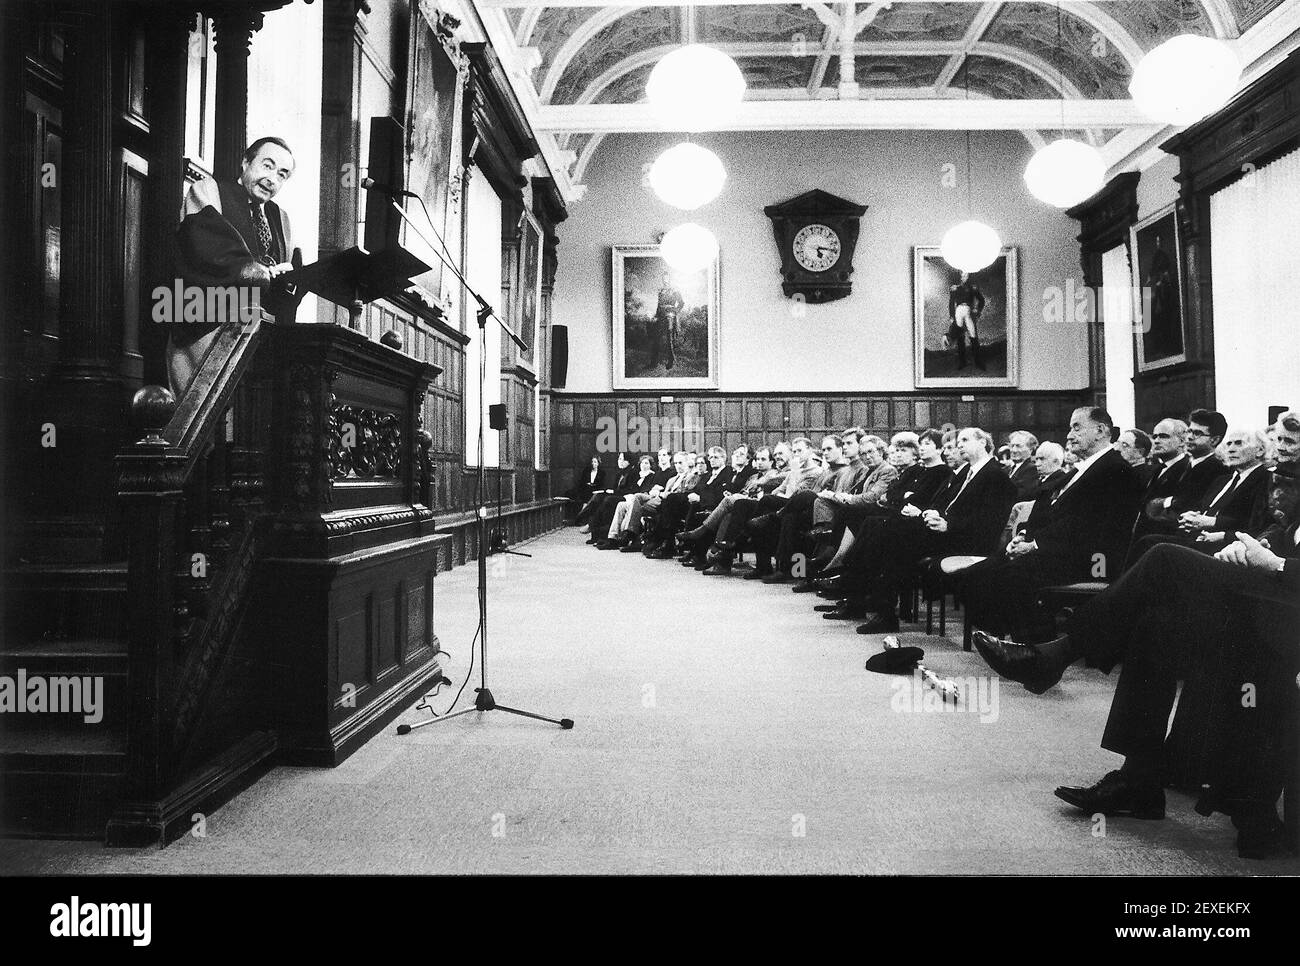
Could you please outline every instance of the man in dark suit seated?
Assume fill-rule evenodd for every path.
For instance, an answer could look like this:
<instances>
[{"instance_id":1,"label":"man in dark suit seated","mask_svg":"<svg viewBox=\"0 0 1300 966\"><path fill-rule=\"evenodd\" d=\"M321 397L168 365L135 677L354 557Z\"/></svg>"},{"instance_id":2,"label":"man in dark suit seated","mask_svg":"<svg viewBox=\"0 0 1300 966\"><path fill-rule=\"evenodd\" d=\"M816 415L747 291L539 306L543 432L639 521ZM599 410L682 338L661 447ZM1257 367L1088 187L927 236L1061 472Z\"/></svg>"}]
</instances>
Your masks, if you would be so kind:
<instances>
[{"instance_id":1,"label":"man in dark suit seated","mask_svg":"<svg viewBox=\"0 0 1300 966\"><path fill-rule=\"evenodd\" d=\"M674 537L693 509L712 510L722 498L725 486L734 473L727 465L727 453L722 447L714 446L707 450L708 473L702 473L691 487L665 497L659 508L653 539L658 548L646 555L653 559L671 559L674 555Z\"/></svg>"},{"instance_id":2,"label":"man in dark suit seated","mask_svg":"<svg viewBox=\"0 0 1300 966\"><path fill-rule=\"evenodd\" d=\"M1039 590L1046 585L1111 578L1121 570L1141 491L1135 472L1111 445L1113 422L1105 409L1084 406L1073 412L1066 445L1079 458L1074 470L1038 515L1032 516L1024 534L1015 535L1003 554L966 569L961 575L962 598L972 625L996 635L1017 631L1023 639L1037 640L1051 635L1050 617L1044 621L1034 605Z\"/></svg>"},{"instance_id":3,"label":"man in dark suit seated","mask_svg":"<svg viewBox=\"0 0 1300 966\"><path fill-rule=\"evenodd\" d=\"M1032 499L1039 485L1039 477L1032 458L1039 445L1039 441L1033 434L1026 431L1013 431L1008 438L1008 444L1011 466L1008 472L1009 477L1016 488L1017 500Z\"/></svg>"},{"instance_id":4,"label":"man in dark suit seated","mask_svg":"<svg viewBox=\"0 0 1300 966\"><path fill-rule=\"evenodd\" d=\"M827 612L827 619L868 619L858 628L859 634L884 633L898 629L896 605L900 588L919 560L928 556L991 553L995 549L1015 496L1015 488L993 456L993 440L986 431L972 426L960 431L956 443L968 467L924 511L904 509L898 517L888 517L876 536L857 542L846 563L844 578L846 596L836 611Z\"/></svg>"},{"instance_id":5,"label":"man in dark suit seated","mask_svg":"<svg viewBox=\"0 0 1300 966\"><path fill-rule=\"evenodd\" d=\"M1207 722L1210 790L1196 806L1203 815L1218 811L1230 815L1237 830L1239 855L1249 858L1268 858L1284 850L1284 834L1275 809L1284 771L1285 729L1294 716L1296 674L1300 669L1300 550L1296 518L1270 529L1264 541L1239 532L1237 540L1212 557L1172 544L1156 546L1114 584L1073 613L1066 636L1034 646L999 640L977 631L973 642L993 670L1039 694L1058 683L1066 667L1081 657L1108 673L1119 660L1123 662L1101 746L1125 757L1123 765L1090 787L1059 787L1055 795L1088 813L1159 819L1165 815L1165 737L1180 678L1185 682L1179 705L1214 706L1220 711Z\"/></svg>"},{"instance_id":6,"label":"man in dark suit seated","mask_svg":"<svg viewBox=\"0 0 1300 966\"><path fill-rule=\"evenodd\" d=\"M1155 517L1167 515L1166 502L1177 495L1183 479L1191 465L1186 450L1188 426L1180 419L1166 418L1159 421L1152 430L1151 471L1142 492L1141 509L1134 526L1133 539L1137 539L1155 532L1172 532L1166 521L1156 522Z\"/></svg>"},{"instance_id":7,"label":"man in dark suit seated","mask_svg":"<svg viewBox=\"0 0 1300 966\"><path fill-rule=\"evenodd\" d=\"M1153 533L1172 535L1179 532L1179 518L1185 511L1203 506L1207 496L1212 496L1211 486L1225 473L1225 466L1215 453L1226 431L1226 421L1220 413L1199 409L1189 415L1186 437L1186 454L1185 467L1171 493L1166 488L1155 494L1155 499L1143 498L1142 513L1132 535L1135 540Z\"/></svg>"},{"instance_id":8,"label":"man in dark suit seated","mask_svg":"<svg viewBox=\"0 0 1300 966\"><path fill-rule=\"evenodd\" d=\"M730 498L741 492L758 471L753 448L747 444L743 444L734 450L731 456L730 475L721 489L720 493L710 492L707 503L695 501L688 515L704 512L704 525ZM680 550L679 559L685 566L693 566L700 570L707 568L706 554L712 539L711 531L707 539L700 539L699 528L677 535L677 544Z\"/></svg>"},{"instance_id":9,"label":"man in dark suit seated","mask_svg":"<svg viewBox=\"0 0 1300 966\"><path fill-rule=\"evenodd\" d=\"M758 526L758 518L752 521L750 529L764 552L775 553L776 562L773 571L763 578L763 583L784 583L790 581L798 537L811 526L813 507L818 494L827 490L842 491L864 477L868 471L859 456L860 430L850 429L842 435L829 434L823 438L821 448L823 469L812 489L801 489L790 497L766 526Z\"/></svg>"},{"instance_id":10,"label":"man in dark suit seated","mask_svg":"<svg viewBox=\"0 0 1300 966\"><path fill-rule=\"evenodd\" d=\"M1227 431L1223 444L1225 466L1230 472L1212 483L1201 506L1183 511L1178 518L1179 532L1171 534L1150 534L1133 542L1126 566L1131 566L1154 545L1170 542L1190 546L1206 553L1214 553L1231 541L1231 534L1241 530L1256 535L1267 525L1267 506L1269 473L1264 464L1272 455L1272 447L1264 431L1238 428Z\"/></svg>"},{"instance_id":11,"label":"man in dark suit seated","mask_svg":"<svg viewBox=\"0 0 1300 966\"><path fill-rule=\"evenodd\" d=\"M1154 468L1149 460L1152 447L1152 438L1141 429L1133 428L1122 432L1116 442L1116 447L1128 463L1134 467L1144 487L1148 484L1154 472Z\"/></svg>"}]
</instances>

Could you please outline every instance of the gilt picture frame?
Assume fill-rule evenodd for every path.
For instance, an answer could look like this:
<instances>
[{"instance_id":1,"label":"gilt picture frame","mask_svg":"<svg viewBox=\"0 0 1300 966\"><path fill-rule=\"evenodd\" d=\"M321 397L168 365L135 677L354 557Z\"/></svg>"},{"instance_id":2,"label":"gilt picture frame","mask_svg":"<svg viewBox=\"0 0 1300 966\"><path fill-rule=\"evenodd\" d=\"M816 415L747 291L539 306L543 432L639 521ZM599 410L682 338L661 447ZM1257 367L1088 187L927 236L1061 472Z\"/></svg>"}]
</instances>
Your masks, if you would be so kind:
<instances>
[{"instance_id":1,"label":"gilt picture frame","mask_svg":"<svg viewBox=\"0 0 1300 966\"><path fill-rule=\"evenodd\" d=\"M714 389L718 388L720 311L719 257L695 272L681 272L666 264L658 244L623 244L612 246L611 305L612 388L619 389Z\"/></svg>"}]
</instances>

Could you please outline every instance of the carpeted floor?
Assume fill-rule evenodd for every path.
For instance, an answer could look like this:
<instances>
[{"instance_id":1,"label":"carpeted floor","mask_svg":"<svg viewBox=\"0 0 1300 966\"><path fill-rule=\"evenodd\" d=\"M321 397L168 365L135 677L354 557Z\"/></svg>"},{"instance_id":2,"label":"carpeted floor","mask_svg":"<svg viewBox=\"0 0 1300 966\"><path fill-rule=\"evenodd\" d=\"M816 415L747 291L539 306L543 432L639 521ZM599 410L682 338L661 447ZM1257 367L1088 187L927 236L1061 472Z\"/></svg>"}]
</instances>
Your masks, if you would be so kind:
<instances>
[{"instance_id":1,"label":"carpeted floor","mask_svg":"<svg viewBox=\"0 0 1300 966\"><path fill-rule=\"evenodd\" d=\"M541 873L1274 874L1300 872L1300 861L1239 861L1227 819L1197 816L1188 797L1172 793L1165 822L1113 819L1098 827L1051 795L1056 784L1090 783L1118 762L1097 746L1114 681L1074 668L1060 687L1039 698L989 677L981 660L949 641L904 631L901 640L926 648L926 664L942 676L980 678L986 701L967 700L971 710L943 711L913 695L911 679L871 674L862 665L882 639L857 635L852 623L823 621L810 611L815 598L736 578L706 578L670 562L594 550L571 528L523 546L534 557L490 559L489 685L499 703L577 721L573 731L502 713L471 714L399 737L389 729L336 769L278 768L206 820L206 838L188 836L163 850L107 850L90 842L0 842L0 868L12 873ZM435 624L457 685L464 679L474 627L476 566L465 566L438 578ZM424 721L427 713L411 710L401 721Z\"/></svg>"}]
</instances>

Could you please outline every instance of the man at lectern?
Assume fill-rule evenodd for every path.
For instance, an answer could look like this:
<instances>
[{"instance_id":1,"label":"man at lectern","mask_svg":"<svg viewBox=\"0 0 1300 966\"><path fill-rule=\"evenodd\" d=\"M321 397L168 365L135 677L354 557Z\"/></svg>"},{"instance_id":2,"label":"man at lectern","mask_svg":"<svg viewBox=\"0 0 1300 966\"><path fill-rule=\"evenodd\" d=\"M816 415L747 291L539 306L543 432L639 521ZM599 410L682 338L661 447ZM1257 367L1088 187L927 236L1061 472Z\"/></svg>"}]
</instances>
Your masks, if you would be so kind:
<instances>
[{"instance_id":1,"label":"man at lectern","mask_svg":"<svg viewBox=\"0 0 1300 966\"><path fill-rule=\"evenodd\" d=\"M292 249L289 219L273 199L294 172L295 160L286 142L279 137L262 137L250 144L243 155L238 181L228 182L204 177L191 186L186 196L177 233L177 266L186 288L195 287L205 294L200 312L175 312L167 350L170 386L178 399L185 391L223 325L243 323L242 311L227 319L229 305L262 305L274 280L295 267L289 260ZM232 290L239 295L235 299L205 297L215 288Z\"/></svg>"}]
</instances>

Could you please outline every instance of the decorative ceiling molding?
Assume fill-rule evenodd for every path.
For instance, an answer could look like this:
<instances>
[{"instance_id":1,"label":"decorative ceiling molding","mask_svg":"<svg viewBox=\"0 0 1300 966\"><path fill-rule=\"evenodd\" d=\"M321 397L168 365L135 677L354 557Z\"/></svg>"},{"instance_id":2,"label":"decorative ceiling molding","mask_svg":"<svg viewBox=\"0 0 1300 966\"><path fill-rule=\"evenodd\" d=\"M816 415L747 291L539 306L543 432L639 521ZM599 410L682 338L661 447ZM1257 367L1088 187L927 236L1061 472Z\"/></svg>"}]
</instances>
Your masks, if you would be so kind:
<instances>
[{"instance_id":1,"label":"decorative ceiling molding","mask_svg":"<svg viewBox=\"0 0 1300 966\"><path fill-rule=\"evenodd\" d=\"M743 101L735 116L715 129L720 130L812 130L835 129L858 130L993 130L1154 127L1132 100L1041 100L971 99L962 98L847 100ZM538 129L552 133L581 132L672 132L672 128L659 121L648 104L541 105L538 114Z\"/></svg>"},{"instance_id":2,"label":"decorative ceiling molding","mask_svg":"<svg viewBox=\"0 0 1300 966\"><path fill-rule=\"evenodd\" d=\"M661 130L641 102L647 69L681 39L694 36L735 56L749 83L740 117L726 129L1017 129L1036 146L1063 130L1097 143L1114 172L1149 162L1162 130L1137 113L1126 92L1129 74L1147 50L1180 31L1217 35L1232 43L1244 64L1243 87L1300 42L1300 0L866 0L706 0L669 4L630 0L432 0L443 7L470 9L468 28L486 32L511 80L564 200L576 200L584 170L608 132ZM1058 43L1055 28L1059 9L1065 30Z\"/></svg>"}]
</instances>

